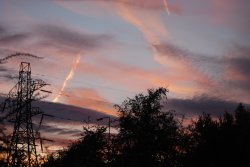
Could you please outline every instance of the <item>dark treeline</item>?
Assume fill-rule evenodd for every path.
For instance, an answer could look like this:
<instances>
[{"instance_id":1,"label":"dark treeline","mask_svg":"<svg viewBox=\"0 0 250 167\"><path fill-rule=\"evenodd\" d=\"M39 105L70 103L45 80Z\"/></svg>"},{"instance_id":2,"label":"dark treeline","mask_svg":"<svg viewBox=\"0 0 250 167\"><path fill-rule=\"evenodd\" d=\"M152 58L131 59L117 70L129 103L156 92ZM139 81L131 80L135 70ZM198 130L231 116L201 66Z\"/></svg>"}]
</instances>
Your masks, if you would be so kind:
<instances>
[{"instance_id":1,"label":"dark treeline","mask_svg":"<svg viewBox=\"0 0 250 167\"><path fill-rule=\"evenodd\" d=\"M82 138L65 149L56 153L49 155L42 166L45 167L137 167L238 167L249 166L250 154L250 111L240 103L233 114L225 112L224 115L215 118L205 113L199 116L197 120L190 122L188 126L183 126L182 121L177 117L173 111L162 111L161 101L166 99L168 90L164 88L157 89L149 89L147 95L139 94L132 99L125 100L122 105L115 106L118 112L119 117L118 124L118 133L110 136L106 133L107 127L98 126L95 130L86 128Z\"/></svg>"}]
</instances>

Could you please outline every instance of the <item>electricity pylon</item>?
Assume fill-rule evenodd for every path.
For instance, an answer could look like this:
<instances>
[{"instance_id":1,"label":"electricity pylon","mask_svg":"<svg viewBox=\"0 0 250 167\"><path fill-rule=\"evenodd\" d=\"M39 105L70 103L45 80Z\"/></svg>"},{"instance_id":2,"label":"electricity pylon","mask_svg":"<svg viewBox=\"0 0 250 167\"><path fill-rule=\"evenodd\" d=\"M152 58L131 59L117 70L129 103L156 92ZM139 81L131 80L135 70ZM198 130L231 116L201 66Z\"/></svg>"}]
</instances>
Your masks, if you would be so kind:
<instances>
[{"instance_id":1,"label":"electricity pylon","mask_svg":"<svg viewBox=\"0 0 250 167\"><path fill-rule=\"evenodd\" d=\"M2 110L8 113L3 117L10 122L14 123L14 127L9 147L8 152L7 159L9 166L14 167L21 167L25 166L30 167L38 166L38 162L36 146L36 137L38 132L34 130L32 121L32 117L44 113L37 107L32 107L32 102L38 99L41 99L40 95L38 91L43 87L47 85L44 81L40 80L33 80L31 77L31 70L30 63L22 62L20 66L18 83L12 88L8 95L8 97L5 101L2 106Z\"/></svg>"}]
</instances>

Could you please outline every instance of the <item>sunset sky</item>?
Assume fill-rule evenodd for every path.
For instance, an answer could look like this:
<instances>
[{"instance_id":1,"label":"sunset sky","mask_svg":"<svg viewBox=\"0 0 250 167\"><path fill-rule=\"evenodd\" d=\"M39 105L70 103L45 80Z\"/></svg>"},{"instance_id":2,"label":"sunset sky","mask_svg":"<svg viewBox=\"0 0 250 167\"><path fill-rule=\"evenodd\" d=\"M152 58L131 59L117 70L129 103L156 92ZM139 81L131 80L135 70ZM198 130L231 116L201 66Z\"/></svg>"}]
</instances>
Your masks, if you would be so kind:
<instances>
[{"instance_id":1,"label":"sunset sky","mask_svg":"<svg viewBox=\"0 0 250 167\"><path fill-rule=\"evenodd\" d=\"M145 92L148 88L167 87L169 91L166 109L174 109L178 112L191 116L198 113L207 112L215 114L220 114L226 110L232 110L239 101L249 106L250 80L250 0L244 0L97 0L60 0L26 1L0 0L0 59L16 52L27 52L44 58L17 57L1 62L0 67L0 92L2 96L6 95L17 81L15 77L18 73L19 66L21 61L27 61L31 63L32 71L32 77L42 79L51 85L46 89L54 92L45 100L51 102L74 106L112 115L116 115L113 104L121 104L126 97L133 97L136 93ZM80 117L76 114L63 114L53 110L54 115L74 120ZM55 126L59 129L66 129L65 122L59 125L53 125L51 120L49 127ZM79 125L75 125L71 122L69 127L80 130ZM83 116L88 115L83 111L79 111Z\"/></svg>"}]
</instances>

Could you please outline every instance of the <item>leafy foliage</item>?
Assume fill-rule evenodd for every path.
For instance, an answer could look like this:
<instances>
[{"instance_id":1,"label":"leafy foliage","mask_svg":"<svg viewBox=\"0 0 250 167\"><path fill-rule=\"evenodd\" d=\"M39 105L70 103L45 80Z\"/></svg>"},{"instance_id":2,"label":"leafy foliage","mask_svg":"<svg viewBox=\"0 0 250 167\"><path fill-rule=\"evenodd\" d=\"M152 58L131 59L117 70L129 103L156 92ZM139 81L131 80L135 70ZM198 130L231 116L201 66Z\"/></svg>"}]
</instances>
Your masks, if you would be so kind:
<instances>
[{"instance_id":1,"label":"leafy foliage","mask_svg":"<svg viewBox=\"0 0 250 167\"><path fill-rule=\"evenodd\" d=\"M148 91L148 95L139 94L133 99L129 99L124 102L121 106L117 106L120 117L119 116L120 127L120 131L118 135L118 139L121 145L121 150L122 154L117 158L119 158L118 163L121 166L148 166L152 167L157 166L175 166L177 151L176 147L178 143L178 126L176 121L172 112L162 112L161 100L166 99L166 94L168 90L164 88L160 88L156 90L150 89Z\"/></svg>"},{"instance_id":2,"label":"leafy foliage","mask_svg":"<svg viewBox=\"0 0 250 167\"><path fill-rule=\"evenodd\" d=\"M106 141L104 137L104 133L106 129L106 128L102 127L98 127L95 131L86 130L85 134L84 138L83 138L77 142L73 143L68 149L60 151L57 156L57 158L55 155L51 155L48 157L48 161L42 166L46 167L67 167L65 166L77 167L81 166L82 167L101 167L105 166L104 152L106 144Z\"/></svg>"},{"instance_id":3,"label":"leafy foliage","mask_svg":"<svg viewBox=\"0 0 250 167\"><path fill-rule=\"evenodd\" d=\"M213 120L211 116L204 114L195 122L193 122L190 132L192 140L192 148L190 149L186 159L186 166L199 166L208 167L212 166L216 167L227 166L243 166L248 163L250 155L250 112L246 110L242 104L240 104L235 111L235 115L230 114L226 112L219 120Z\"/></svg>"},{"instance_id":4,"label":"leafy foliage","mask_svg":"<svg viewBox=\"0 0 250 167\"><path fill-rule=\"evenodd\" d=\"M226 112L218 118L212 116L204 113L198 117L197 121L192 121L188 126L184 126L179 122L177 117L173 111L162 111L162 101L167 99L166 95L168 90L164 88L149 89L146 95L142 94L135 95L135 98L126 100L120 105L116 105L119 116L119 126L118 133L114 135L110 138L105 134L106 128L100 127L94 131L86 129L84 137L71 145L68 149L58 152L57 156L50 155L43 167L64 167L68 166L77 167L131 167L135 166L142 167L213 167L220 167L224 166L233 167L237 166L242 167L249 163L250 151L250 112L240 103L233 114Z\"/></svg>"},{"instance_id":5,"label":"leafy foliage","mask_svg":"<svg viewBox=\"0 0 250 167\"><path fill-rule=\"evenodd\" d=\"M4 167L8 165L7 164L5 160L6 160L7 152L7 146L9 142L9 138L11 138L5 134L5 131L6 129L3 121L0 116L0 158L1 156L0 161L0 166Z\"/></svg>"}]
</instances>

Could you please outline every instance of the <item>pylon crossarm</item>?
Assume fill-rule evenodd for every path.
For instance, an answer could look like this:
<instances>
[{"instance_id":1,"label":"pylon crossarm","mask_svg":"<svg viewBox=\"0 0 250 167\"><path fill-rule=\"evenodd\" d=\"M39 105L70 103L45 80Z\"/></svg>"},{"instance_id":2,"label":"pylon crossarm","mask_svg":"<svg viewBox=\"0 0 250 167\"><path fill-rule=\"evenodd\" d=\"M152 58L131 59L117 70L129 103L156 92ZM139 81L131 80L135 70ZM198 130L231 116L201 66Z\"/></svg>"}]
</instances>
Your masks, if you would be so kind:
<instances>
[{"instance_id":1,"label":"pylon crossarm","mask_svg":"<svg viewBox=\"0 0 250 167\"><path fill-rule=\"evenodd\" d=\"M9 91L8 96L6 100L0 104L0 112L4 112L6 110L14 110L11 108L15 105L14 103L16 102L17 94L17 92L16 94L18 84L17 84Z\"/></svg>"},{"instance_id":2,"label":"pylon crossarm","mask_svg":"<svg viewBox=\"0 0 250 167\"><path fill-rule=\"evenodd\" d=\"M8 96L8 98L14 99L12 98L17 98L17 95L18 83L9 91Z\"/></svg>"},{"instance_id":3,"label":"pylon crossarm","mask_svg":"<svg viewBox=\"0 0 250 167\"><path fill-rule=\"evenodd\" d=\"M38 90L47 85L49 84L46 84L43 80L37 79L35 80L33 80L31 84L31 91L34 92Z\"/></svg>"}]
</instances>

